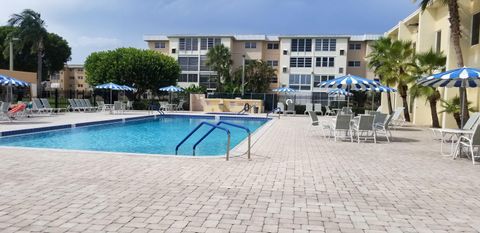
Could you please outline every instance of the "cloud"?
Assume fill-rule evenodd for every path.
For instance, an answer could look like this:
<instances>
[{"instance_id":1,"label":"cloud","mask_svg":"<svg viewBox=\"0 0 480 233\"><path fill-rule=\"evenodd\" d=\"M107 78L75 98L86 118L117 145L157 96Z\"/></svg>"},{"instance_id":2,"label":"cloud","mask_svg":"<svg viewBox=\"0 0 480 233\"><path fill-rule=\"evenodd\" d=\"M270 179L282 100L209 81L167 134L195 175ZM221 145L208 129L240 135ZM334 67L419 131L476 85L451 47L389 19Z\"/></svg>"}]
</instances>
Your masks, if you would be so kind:
<instances>
[{"instance_id":1,"label":"cloud","mask_svg":"<svg viewBox=\"0 0 480 233\"><path fill-rule=\"evenodd\" d=\"M120 39L116 38L102 37L98 37L80 36L78 39L72 42L72 45L80 47L99 48L112 48L120 46L122 43Z\"/></svg>"}]
</instances>

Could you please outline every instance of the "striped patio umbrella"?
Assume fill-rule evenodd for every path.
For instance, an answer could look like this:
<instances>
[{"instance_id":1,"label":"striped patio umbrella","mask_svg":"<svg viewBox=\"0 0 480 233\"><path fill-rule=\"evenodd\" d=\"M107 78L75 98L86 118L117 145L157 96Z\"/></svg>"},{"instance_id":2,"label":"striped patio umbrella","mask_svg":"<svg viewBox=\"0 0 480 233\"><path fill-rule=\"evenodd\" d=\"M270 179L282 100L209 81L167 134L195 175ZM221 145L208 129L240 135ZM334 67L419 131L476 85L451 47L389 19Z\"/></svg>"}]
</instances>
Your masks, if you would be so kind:
<instances>
[{"instance_id":1,"label":"striped patio umbrella","mask_svg":"<svg viewBox=\"0 0 480 233\"><path fill-rule=\"evenodd\" d=\"M168 86L166 87L159 88L160 91L164 91L172 93L173 92L182 92L185 90L179 87L173 86Z\"/></svg>"},{"instance_id":2,"label":"striped patio umbrella","mask_svg":"<svg viewBox=\"0 0 480 233\"><path fill-rule=\"evenodd\" d=\"M332 89L334 90L330 90L328 93L329 96L353 96L353 93L347 91L343 89Z\"/></svg>"},{"instance_id":3,"label":"striped patio umbrella","mask_svg":"<svg viewBox=\"0 0 480 233\"><path fill-rule=\"evenodd\" d=\"M281 88L276 88L271 91L282 93L286 93L295 92L297 91L293 89L288 87L279 87Z\"/></svg>"},{"instance_id":4,"label":"striped patio umbrella","mask_svg":"<svg viewBox=\"0 0 480 233\"><path fill-rule=\"evenodd\" d=\"M0 85L5 86L6 86L7 93L6 97L8 99L5 101L10 102L13 100L13 88L11 87L29 87L30 85L30 83L7 76L3 75L0 74Z\"/></svg>"},{"instance_id":5,"label":"striped patio umbrella","mask_svg":"<svg viewBox=\"0 0 480 233\"><path fill-rule=\"evenodd\" d=\"M124 88L125 91L130 91L134 92L137 90L135 88L127 86L128 85L123 85L120 87Z\"/></svg>"},{"instance_id":6,"label":"striped patio umbrella","mask_svg":"<svg viewBox=\"0 0 480 233\"><path fill-rule=\"evenodd\" d=\"M160 91L164 91L169 92L169 101L171 104L172 94L173 93L178 92L182 92L185 90L181 88L172 85L170 86L159 88Z\"/></svg>"},{"instance_id":7,"label":"striped patio umbrella","mask_svg":"<svg viewBox=\"0 0 480 233\"><path fill-rule=\"evenodd\" d=\"M95 86L96 89L109 89L110 91L110 104L112 104L112 94L113 90L121 91L125 91L126 89L121 85L120 85L113 83L110 82L110 83L103 84Z\"/></svg>"},{"instance_id":8,"label":"striped patio umbrella","mask_svg":"<svg viewBox=\"0 0 480 233\"><path fill-rule=\"evenodd\" d=\"M475 88L480 86L480 69L464 67L460 68L443 72L419 79L417 83L421 85L435 87L447 87L470 88ZM465 104L465 99L463 95L461 97L461 126L463 127L464 123L464 119L465 113L464 114Z\"/></svg>"},{"instance_id":9,"label":"striped patio umbrella","mask_svg":"<svg viewBox=\"0 0 480 233\"><path fill-rule=\"evenodd\" d=\"M367 91L380 92L384 92L388 94L392 92L397 92L397 89L390 87L381 85L379 82L377 87L368 88ZM372 112L374 107L373 105L375 96L376 95L372 95Z\"/></svg>"},{"instance_id":10,"label":"striped patio umbrella","mask_svg":"<svg viewBox=\"0 0 480 233\"><path fill-rule=\"evenodd\" d=\"M343 89L347 91L356 90L365 90L369 88L376 87L378 86L378 83L373 80L368 79L352 75L348 75L344 76L322 82L318 85L319 87L324 88L338 88Z\"/></svg>"}]
</instances>

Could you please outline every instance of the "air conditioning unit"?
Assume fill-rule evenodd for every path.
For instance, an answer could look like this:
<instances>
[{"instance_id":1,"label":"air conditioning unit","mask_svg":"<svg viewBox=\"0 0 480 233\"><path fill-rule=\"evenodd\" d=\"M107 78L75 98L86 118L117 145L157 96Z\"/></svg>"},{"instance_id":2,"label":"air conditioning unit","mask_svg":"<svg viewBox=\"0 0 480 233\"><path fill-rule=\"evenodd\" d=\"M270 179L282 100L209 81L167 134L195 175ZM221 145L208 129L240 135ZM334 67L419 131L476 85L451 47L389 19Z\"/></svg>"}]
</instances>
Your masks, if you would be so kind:
<instances>
[{"instance_id":1,"label":"air conditioning unit","mask_svg":"<svg viewBox=\"0 0 480 233\"><path fill-rule=\"evenodd\" d=\"M288 50L283 50L283 55L288 55Z\"/></svg>"}]
</instances>

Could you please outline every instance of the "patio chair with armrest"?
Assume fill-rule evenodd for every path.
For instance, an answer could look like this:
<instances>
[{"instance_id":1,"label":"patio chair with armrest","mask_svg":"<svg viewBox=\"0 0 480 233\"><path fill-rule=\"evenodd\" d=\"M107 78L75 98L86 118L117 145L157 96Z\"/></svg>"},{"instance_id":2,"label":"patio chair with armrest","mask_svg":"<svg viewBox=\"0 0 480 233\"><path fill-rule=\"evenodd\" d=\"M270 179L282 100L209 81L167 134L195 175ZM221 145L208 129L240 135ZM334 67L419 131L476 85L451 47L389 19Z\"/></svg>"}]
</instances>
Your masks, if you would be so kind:
<instances>
[{"instance_id":1,"label":"patio chair with armrest","mask_svg":"<svg viewBox=\"0 0 480 233\"><path fill-rule=\"evenodd\" d=\"M58 113L62 111L62 110L64 111L67 109L63 108L52 108L49 102L46 98L41 98L40 100L43 106L47 109L51 109L52 111L53 112Z\"/></svg>"},{"instance_id":2,"label":"patio chair with armrest","mask_svg":"<svg viewBox=\"0 0 480 233\"><path fill-rule=\"evenodd\" d=\"M285 112L285 107L283 103L282 102L278 102L277 105L277 107L278 111L276 112L283 113Z\"/></svg>"},{"instance_id":3,"label":"patio chair with armrest","mask_svg":"<svg viewBox=\"0 0 480 233\"><path fill-rule=\"evenodd\" d=\"M316 113L320 113L320 115L324 115L324 113L322 109L322 104L318 103L317 103L315 104L314 105L314 110Z\"/></svg>"},{"instance_id":4,"label":"patio chair with armrest","mask_svg":"<svg viewBox=\"0 0 480 233\"><path fill-rule=\"evenodd\" d=\"M293 100L289 99L286 100L287 109L284 113L284 115L291 113L292 114L295 116L296 114L295 108L295 104Z\"/></svg>"},{"instance_id":5,"label":"patio chair with armrest","mask_svg":"<svg viewBox=\"0 0 480 233\"><path fill-rule=\"evenodd\" d=\"M357 142L360 143L360 139L362 138L366 140L369 139L373 139L375 144L376 142L376 132L374 126L374 124L375 116L369 115L360 115L358 122L353 122L352 124L352 128L353 132L357 138Z\"/></svg>"},{"instance_id":6,"label":"patio chair with armrest","mask_svg":"<svg viewBox=\"0 0 480 233\"><path fill-rule=\"evenodd\" d=\"M305 108L304 114L306 114L311 111L313 111L313 104L311 103L306 103L305 106L306 110Z\"/></svg>"},{"instance_id":7,"label":"patio chair with armrest","mask_svg":"<svg viewBox=\"0 0 480 233\"><path fill-rule=\"evenodd\" d=\"M326 124L325 123L321 124L320 123L318 117L315 111L309 111L307 112L310 118L311 122L312 128L315 127L319 127L321 128L323 137L326 138L327 136L328 135L324 132L327 131L331 128Z\"/></svg>"},{"instance_id":8,"label":"patio chair with armrest","mask_svg":"<svg viewBox=\"0 0 480 233\"><path fill-rule=\"evenodd\" d=\"M325 115L332 116L336 115L334 111L330 109L331 108L327 105L325 106L326 112L325 110Z\"/></svg>"},{"instance_id":9,"label":"patio chair with armrest","mask_svg":"<svg viewBox=\"0 0 480 233\"><path fill-rule=\"evenodd\" d=\"M471 153L468 155L472 160L473 165L475 165L475 160L476 158L480 158L480 155L475 155L474 150L476 147L477 149L477 154L479 153L478 148L480 148L480 128L478 123L473 130L473 134L469 137L465 135L461 136L460 137L457 143L453 157L453 159L456 159L461 152L463 146L464 147L468 147L468 151Z\"/></svg>"},{"instance_id":10,"label":"patio chair with armrest","mask_svg":"<svg viewBox=\"0 0 480 233\"><path fill-rule=\"evenodd\" d=\"M390 128L390 122L393 116L393 114L391 115L389 115L381 113L381 115L378 115L376 116L374 125L376 132L377 136L380 134L386 135L385 136L388 142L390 142L390 139L392 136ZM385 121L381 122L381 118L385 119L383 120ZM380 118L378 121L377 118Z\"/></svg>"},{"instance_id":11,"label":"patio chair with armrest","mask_svg":"<svg viewBox=\"0 0 480 233\"><path fill-rule=\"evenodd\" d=\"M336 121L332 124L330 124L330 134L333 134L334 140L335 141L337 141L337 138L343 138L345 139L350 138L350 141L353 142L353 136L350 124L352 117L351 115L343 115L341 114L336 116ZM329 124L325 125L326 126Z\"/></svg>"}]
</instances>

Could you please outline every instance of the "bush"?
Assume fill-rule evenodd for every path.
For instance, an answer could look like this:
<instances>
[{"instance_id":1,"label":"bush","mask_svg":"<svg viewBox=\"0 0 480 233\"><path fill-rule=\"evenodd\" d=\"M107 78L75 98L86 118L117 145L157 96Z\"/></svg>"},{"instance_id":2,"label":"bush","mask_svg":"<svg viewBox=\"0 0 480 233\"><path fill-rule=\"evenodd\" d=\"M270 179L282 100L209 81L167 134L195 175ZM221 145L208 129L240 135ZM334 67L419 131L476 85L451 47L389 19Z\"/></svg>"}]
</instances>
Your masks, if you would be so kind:
<instances>
[{"instance_id":1,"label":"bush","mask_svg":"<svg viewBox=\"0 0 480 233\"><path fill-rule=\"evenodd\" d=\"M149 105L149 101L147 100L137 100L139 101L134 101L133 104L133 109L136 110L147 110Z\"/></svg>"}]
</instances>

